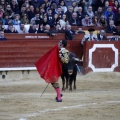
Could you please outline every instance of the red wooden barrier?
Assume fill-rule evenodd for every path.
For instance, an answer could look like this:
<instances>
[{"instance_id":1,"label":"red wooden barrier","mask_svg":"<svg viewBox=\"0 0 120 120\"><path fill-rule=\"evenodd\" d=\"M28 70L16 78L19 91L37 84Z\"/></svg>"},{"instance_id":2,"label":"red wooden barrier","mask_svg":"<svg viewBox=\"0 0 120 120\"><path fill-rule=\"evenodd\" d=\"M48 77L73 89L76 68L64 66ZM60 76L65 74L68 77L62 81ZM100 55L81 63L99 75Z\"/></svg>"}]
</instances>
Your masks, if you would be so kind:
<instances>
[{"instance_id":1,"label":"red wooden barrier","mask_svg":"<svg viewBox=\"0 0 120 120\"><path fill-rule=\"evenodd\" d=\"M5 33L5 37L9 40L52 40L50 41L54 40L58 40L65 39L65 34L63 33L58 33L57 36L50 36L45 33L34 34L32 33L28 34L24 34L10 33ZM82 33L78 33L80 34L76 34L74 35L74 39L72 40L76 40L81 41L84 36L84 34ZM107 32L106 36L108 37L109 36L113 36L113 34L108 34Z\"/></svg>"},{"instance_id":2,"label":"red wooden barrier","mask_svg":"<svg viewBox=\"0 0 120 120\"><path fill-rule=\"evenodd\" d=\"M84 70L84 74L85 74L91 71L96 72L110 72L115 71L120 72L120 53L119 55L120 51L120 42L114 41L115 42L106 41L102 42L98 41L100 42L85 42L84 47L84 60L83 64Z\"/></svg>"},{"instance_id":3,"label":"red wooden barrier","mask_svg":"<svg viewBox=\"0 0 120 120\"><path fill-rule=\"evenodd\" d=\"M4 68L19 67L34 67L34 63L44 54L54 46L58 44L59 40L28 40L10 40L6 41L0 41L0 68ZM82 52L82 47L80 47L80 41L68 41L68 50L69 50L76 53L77 54L79 58L81 58L83 53Z\"/></svg>"}]
</instances>

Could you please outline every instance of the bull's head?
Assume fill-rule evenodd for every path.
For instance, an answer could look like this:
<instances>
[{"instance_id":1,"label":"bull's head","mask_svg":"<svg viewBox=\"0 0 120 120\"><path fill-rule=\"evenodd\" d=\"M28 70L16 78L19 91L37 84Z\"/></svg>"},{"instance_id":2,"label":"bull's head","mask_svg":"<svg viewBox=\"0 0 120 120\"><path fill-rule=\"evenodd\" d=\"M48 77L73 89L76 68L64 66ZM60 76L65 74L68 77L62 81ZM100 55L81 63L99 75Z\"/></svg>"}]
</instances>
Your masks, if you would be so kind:
<instances>
[{"instance_id":1,"label":"bull's head","mask_svg":"<svg viewBox=\"0 0 120 120\"><path fill-rule=\"evenodd\" d=\"M76 65L78 61L79 63L80 59L76 57L76 54L75 54L71 52L70 51L69 58L68 67L68 71L69 75L72 75L75 69L77 69L77 66Z\"/></svg>"}]
</instances>

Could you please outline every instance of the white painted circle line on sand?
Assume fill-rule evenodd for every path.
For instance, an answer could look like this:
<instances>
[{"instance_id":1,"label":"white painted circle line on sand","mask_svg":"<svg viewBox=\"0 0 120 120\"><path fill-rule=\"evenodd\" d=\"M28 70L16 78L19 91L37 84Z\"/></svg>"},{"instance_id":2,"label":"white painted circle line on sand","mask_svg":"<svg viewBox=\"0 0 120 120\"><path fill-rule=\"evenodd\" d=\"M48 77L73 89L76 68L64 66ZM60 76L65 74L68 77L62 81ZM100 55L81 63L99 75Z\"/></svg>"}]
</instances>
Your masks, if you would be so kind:
<instances>
[{"instance_id":1,"label":"white painted circle line on sand","mask_svg":"<svg viewBox=\"0 0 120 120\"><path fill-rule=\"evenodd\" d=\"M97 105L110 104L115 104L120 103L120 101L103 101L105 102L94 103L90 103L78 105L72 106L63 106L58 108L52 109L47 109L38 111L34 113L31 113L23 115L22 119L23 118L26 120L27 120L27 118L38 116L41 114L48 113L48 112L52 112L55 111L53 112L58 111L69 109L76 109L80 108L93 106ZM20 120L20 119L19 118L19 120Z\"/></svg>"}]
</instances>

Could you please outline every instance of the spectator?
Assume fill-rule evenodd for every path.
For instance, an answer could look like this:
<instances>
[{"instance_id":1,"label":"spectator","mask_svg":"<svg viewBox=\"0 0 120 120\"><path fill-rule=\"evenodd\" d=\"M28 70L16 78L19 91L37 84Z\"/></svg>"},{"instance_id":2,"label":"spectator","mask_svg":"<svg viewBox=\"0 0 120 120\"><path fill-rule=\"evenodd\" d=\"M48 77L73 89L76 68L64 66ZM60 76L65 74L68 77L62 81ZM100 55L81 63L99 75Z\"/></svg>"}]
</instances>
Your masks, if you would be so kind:
<instances>
[{"instance_id":1,"label":"spectator","mask_svg":"<svg viewBox=\"0 0 120 120\"><path fill-rule=\"evenodd\" d=\"M9 15L5 14L4 13L4 17L3 24L6 25L12 24L12 18L9 18Z\"/></svg>"},{"instance_id":2,"label":"spectator","mask_svg":"<svg viewBox=\"0 0 120 120\"><path fill-rule=\"evenodd\" d=\"M95 16L99 16L98 17L99 20L101 16L104 15L103 8L102 7L98 7L98 9L99 10L95 11Z\"/></svg>"},{"instance_id":3,"label":"spectator","mask_svg":"<svg viewBox=\"0 0 120 120\"><path fill-rule=\"evenodd\" d=\"M78 3L78 7L82 7L83 12L87 12L87 8L86 3L87 5L86 0L80 0Z\"/></svg>"},{"instance_id":4,"label":"spectator","mask_svg":"<svg viewBox=\"0 0 120 120\"><path fill-rule=\"evenodd\" d=\"M94 13L92 7L92 6L89 6L87 12L87 13L91 19L94 15Z\"/></svg>"},{"instance_id":5,"label":"spectator","mask_svg":"<svg viewBox=\"0 0 120 120\"><path fill-rule=\"evenodd\" d=\"M41 2L41 6L45 11L46 13L47 8L49 8L51 4L52 3L48 0L43 0L43 2ZM56 4L56 3L55 2L55 4Z\"/></svg>"},{"instance_id":6,"label":"spectator","mask_svg":"<svg viewBox=\"0 0 120 120\"><path fill-rule=\"evenodd\" d=\"M27 11L25 10L27 10L25 5L21 5L23 6L20 8L19 14L22 18L23 16L23 14L27 14Z\"/></svg>"},{"instance_id":7,"label":"spectator","mask_svg":"<svg viewBox=\"0 0 120 120\"><path fill-rule=\"evenodd\" d=\"M62 33L63 31L62 30L62 26L61 28L60 24L57 24L55 29L57 33Z\"/></svg>"},{"instance_id":8,"label":"spectator","mask_svg":"<svg viewBox=\"0 0 120 120\"><path fill-rule=\"evenodd\" d=\"M28 8L29 10L30 5L29 0L25 0L22 2L25 2L21 5L24 6L25 6L27 11Z\"/></svg>"},{"instance_id":9,"label":"spectator","mask_svg":"<svg viewBox=\"0 0 120 120\"><path fill-rule=\"evenodd\" d=\"M120 26L120 6L118 9L118 13L117 13L115 18L116 22L116 26Z\"/></svg>"},{"instance_id":10,"label":"spectator","mask_svg":"<svg viewBox=\"0 0 120 120\"><path fill-rule=\"evenodd\" d=\"M114 5L112 6L112 10L116 15L118 13L118 9L120 6L118 1L116 0L114 1Z\"/></svg>"},{"instance_id":11,"label":"spectator","mask_svg":"<svg viewBox=\"0 0 120 120\"><path fill-rule=\"evenodd\" d=\"M21 23L26 25L29 24L30 24L28 17L26 13L24 13L21 20Z\"/></svg>"},{"instance_id":12,"label":"spectator","mask_svg":"<svg viewBox=\"0 0 120 120\"><path fill-rule=\"evenodd\" d=\"M53 2L54 3L51 3L50 8L52 11L53 16L54 15L57 7L57 4Z\"/></svg>"},{"instance_id":13,"label":"spectator","mask_svg":"<svg viewBox=\"0 0 120 120\"><path fill-rule=\"evenodd\" d=\"M85 34L81 42L82 46L83 45L85 41L98 41L97 35L95 34L94 33L95 29L91 28L88 29L89 33L90 34Z\"/></svg>"},{"instance_id":14,"label":"spectator","mask_svg":"<svg viewBox=\"0 0 120 120\"><path fill-rule=\"evenodd\" d=\"M112 34L115 35L111 38L110 39L109 41L120 41L120 36L119 38L120 34L120 33L116 32Z\"/></svg>"},{"instance_id":15,"label":"spectator","mask_svg":"<svg viewBox=\"0 0 120 120\"><path fill-rule=\"evenodd\" d=\"M45 15L45 10L44 9L40 7L39 9L40 19L43 20L43 19L46 14Z\"/></svg>"},{"instance_id":16,"label":"spectator","mask_svg":"<svg viewBox=\"0 0 120 120\"><path fill-rule=\"evenodd\" d=\"M81 24L79 20L76 12L73 12L72 14L72 18L68 20L70 25L75 26L81 26Z\"/></svg>"},{"instance_id":17,"label":"spectator","mask_svg":"<svg viewBox=\"0 0 120 120\"><path fill-rule=\"evenodd\" d=\"M76 31L72 30L71 25L67 25L65 32L65 36L66 40L73 40L74 38L75 32Z\"/></svg>"},{"instance_id":18,"label":"spectator","mask_svg":"<svg viewBox=\"0 0 120 120\"><path fill-rule=\"evenodd\" d=\"M44 27L42 23L38 25L40 26L39 27L37 33L44 33Z\"/></svg>"},{"instance_id":19,"label":"spectator","mask_svg":"<svg viewBox=\"0 0 120 120\"><path fill-rule=\"evenodd\" d=\"M6 4L5 0L1 0L0 2L0 6L1 5L3 10L7 9L6 8Z\"/></svg>"},{"instance_id":20,"label":"spectator","mask_svg":"<svg viewBox=\"0 0 120 120\"><path fill-rule=\"evenodd\" d=\"M106 0L95 0L92 2L93 10L96 11L97 11L99 7L103 9L105 5Z\"/></svg>"},{"instance_id":21,"label":"spectator","mask_svg":"<svg viewBox=\"0 0 120 120\"><path fill-rule=\"evenodd\" d=\"M109 6L114 6L114 4L115 0L109 0Z\"/></svg>"},{"instance_id":22,"label":"spectator","mask_svg":"<svg viewBox=\"0 0 120 120\"><path fill-rule=\"evenodd\" d=\"M66 14L68 20L72 18L73 8L72 6L68 6L68 11L64 14Z\"/></svg>"},{"instance_id":23,"label":"spectator","mask_svg":"<svg viewBox=\"0 0 120 120\"><path fill-rule=\"evenodd\" d=\"M0 9L0 21L1 19L3 23L3 18L4 10L2 9Z\"/></svg>"},{"instance_id":24,"label":"spectator","mask_svg":"<svg viewBox=\"0 0 120 120\"><path fill-rule=\"evenodd\" d=\"M48 25L45 26L44 33L46 33L51 36L56 36L57 35L56 31L52 30L50 30L50 25L46 24Z\"/></svg>"},{"instance_id":25,"label":"spectator","mask_svg":"<svg viewBox=\"0 0 120 120\"><path fill-rule=\"evenodd\" d=\"M78 6L76 1L73 1L72 3L73 11L76 12L76 10L78 7Z\"/></svg>"},{"instance_id":26,"label":"spectator","mask_svg":"<svg viewBox=\"0 0 120 120\"><path fill-rule=\"evenodd\" d=\"M18 33L18 32L12 24L9 24L7 29L4 30L5 33Z\"/></svg>"},{"instance_id":27,"label":"spectator","mask_svg":"<svg viewBox=\"0 0 120 120\"><path fill-rule=\"evenodd\" d=\"M78 7L77 15L80 22L80 24L83 18L84 18L85 14L83 11L82 7Z\"/></svg>"},{"instance_id":28,"label":"spectator","mask_svg":"<svg viewBox=\"0 0 120 120\"><path fill-rule=\"evenodd\" d=\"M63 13L66 13L67 12L67 8L64 0L61 0L60 2L60 6L62 9Z\"/></svg>"},{"instance_id":29,"label":"spectator","mask_svg":"<svg viewBox=\"0 0 120 120\"><path fill-rule=\"evenodd\" d=\"M4 31L1 31L0 29L0 40L7 40L4 35Z\"/></svg>"},{"instance_id":30,"label":"spectator","mask_svg":"<svg viewBox=\"0 0 120 120\"><path fill-rule=\"evenodd\" d=\"M54 26L56 26L61 17L60 18L58 14L54 14L54 16L53 20Z\"/></svg>"},{"instance_id":31,"label":"spectator","mask_svg":"<svg viewBox=\"0 0 120 120\"><path fill-rule=\"evenodd\" d=\"M86 17L82 19L82 26L93 26L92 20L87 13L85 16Z\"/></svg>"},{"instance_id":32,"label":"spectator","mask_svg":"<svg viewBox=\"0 0 120 120\"><path fill-rule=\"evenodd\" d=\"M35 17L33 17L30 21L31 24L39 24L41 22L39 13L37 13L36 12Z\"/></svg>"},{"instance_id":33,"label":"spectator","mask_svg":"<svg viewBox=\"0 0 120 120\"><path fill-rule=\"evenodd\" d=\"M28 31L26 29L24 24L20 24L20 31L19 29L18 33L28 33Z\"/></svg>"},{"instance_id":34,"label":"spectator","mask_svg":"<svg viewBox=\"0 0 120 120\"><path fill-rule=\"evenodd\" d=\"M9 15L9 18L12 18L14 14L14 12L12 10L10 5L9 4L6 6L5 13L3 13Z\"/></svg>"},{"instance_id":35,"label":"spectator","mask_svg":"<svg viewBox=\"0 0 120 120\"><path fill-rule=\"evenodd\" d=\"M113 20L111 20L110 19L109 24L106 28L106 33L109 33L118 32L118 31L115 25Z\"/></svg>"},{"instance_id":36,"label":"spectator","mask_svg":"<svg viewBox=\"0 0 120 120\"><path fill-rule=\"evenodd\" d=\"M18 13L19 9L19 7L17 1L18 0L12 0L10 6L11 4L11 8L12 10L15 14Z\"/></svg>"},{"instance_id":37,"label":"spectator","mask_svg":"<svg viewBox=\"0 0 120 120\"><path fill-rule=\"evenodd\" d=\"M0 31L4 31L4 29L5 29L2 21L0 19Z\"/></svg>"},{"instance_id":38,"label":"spectator","mask_svg":"<svg viewBox=\"0 0 120 120\"><path fill-rule=\"evenodd\" d=\"M18 4L19 10L21 9L22 5L24 2L24 0L17 0Z\"/></svg>"},{"instance_id":39,"label":"spectator","mask_svg":"<svg viewBox=\"0 0 120 120\"><path fill-rule=\"evenodd\" d=\"M108 9L109 5L109 1L105 1L105 4L103 8L103 12L104 12Z\"/></svg>"},{"instance_id":40,"label":"spectator","mask_svg":"<svg viewBox=\"0 0 120 120\"><path fill-rule=\"evenodd\" d=\"M47 16L44 16L42 23L44 27L45 26L48 24Z\"/></svg>"},{"instance_id":41,"label":"spectator","mask_svg":"<svg viewBox=\"0 0 120 120\"><path fill-rule=\"evenodd\" d=\"M105 30L100 30L100 31L97 35L98 40L101 41L107 40L107 36L106 38L105 33L106 33Z\"/></svg>"},{"instance_id":42,"label":"spectator","mask_svg":"<svg viewBox=\"0 0 120 120\"><path fill-rule=\"evenodd\" d=\"M19 14L15 14L14 19L12 21L13 25L20 25L21 21L20 20L20 15Z\"/></svg>"},{"instance_id":43,"label":"spectator","mask_svg":"<svg viewBox=\"0 0 120 120\"><path fill-rule=\"evenodd\" d=\"M52 10L50 9L48 9L47 16L47 20L49 25L52 27L54 26L54 21L53 23L54 17L53 13L52 15Z\"/></svg>"},{"instance_id":44,"label":"spectator","mask_svg":"<svg viewBox=\"0 0 120 120\"><path fill-rule=\"evenodd\" d=\"M109 21L112 20L115 22L115 20L113 14L109 14L107 21L108 26L109 25Z\"/></svg>"},{"instance_id":45,"label":"spectator","mask_svg":"<svg viewBox=\"0 0 120 120\"><path fill-rule=\"evenodd\" d=\"M47 7L47 5L44 1L40 6L41 9L45 12L47 12L47 9L50 7Z\"/></svg>"},{"instance_id":46,"label":"spectator","mask_svg":"<svg viewBox=\"0 0 120 120\"><path fill-rule=\"evenodd\" d=\"M83 28L78 28L78 30L76 30L76 34L82 33L86 34L85 33L82 29Z\"/></svg>"},{"instance_id":47,"label":"spectator","mask_svg":"<svg viewBox=\"0 0 120 120\"><path fill-rule=\"evenodd\" d=\"M35 8L39 8L40 6L40 2L37 0L32 0L32 4L34 7Z\"/></svg>"},{"instance_id":48,"label":"spectator","mask_svg":"<svg viewBox=\"0 0 120 120\"><path fill-rule=\"evenodd\" d=\"M114 19L115 17L115 15L113 11L112 12L112 7L108 7L106 11L105 10L105 14L104 14L107 20L109 19L109 15L112 14L113 14Z\"/></svg>"},{"instance_id":49,"label":"spectator","mask_svg":"<svg viewBox=\"0 0 120 120\"><path fill-rule=\"evenodd\" d=\"M88 7L92 5L91 1L93 0L85 0L86 4L85 5L85 12L89 11L88 10Z\"/></svg>"},{"instance_id":50,"label":"spectator","mask_svg":"<svg viewBox=\"0 0 120 120\"><path fill-rule=\"evenodd\" d=\"M100 26L105 27L107 26L107 21L104 15L102 15L99 20L99 22Z\"/></svg>"},{"instance_id":51,"label":"spectator","mask_svg":"<svg viewBox=\"0 0 120 120\"><path fill-rule=\"evenodd\" d=\"M100 26L98 16L95 15L92 19L93 26Z\"/></svg>"},{"instance_id":52,"label":"spectator","mask_svg":"<svg viewBox=\"0 0 120 120\"><path fill-rule=\"evenodd\" d=\"M30 5L29 10L27 13L28 15L28 19L31 21L32 18L34 18L36 13L33 5Z\"/></svg>"},{"instance_id":53,"label":"spectator","mask_svg":"<svg viewBox=\"0 0 120 120\"><path fill-rule=\"evenodd\" d=\"M37 33L38 29L38 28L36 24L31 25L33 24L31 24L29 29L28 32L29 33Z\"/></svg>"},{"instance_id":54,"label":"spectator","mask_svg":"<svg viewBox=\"0 0 120 120\"><path fill-rule=\"evenodd\" d=\"M57 15L62 16L64 12L63 12L61 7L59 6L58 6L55 11L55 14L59 14Z\"/></svg>"},{"instance_id":55,"label":"spectator","mask_svg":"<svg viewBox=\"0 0 120 120\"><path fill-rule=\"evenodd\" d=\"M66 15L67 14L63 14L61 18L61 20L60 18L58 22L62 28L63 25L64 26L68 25L68 21Z\"/></svg>"}]
</instances>

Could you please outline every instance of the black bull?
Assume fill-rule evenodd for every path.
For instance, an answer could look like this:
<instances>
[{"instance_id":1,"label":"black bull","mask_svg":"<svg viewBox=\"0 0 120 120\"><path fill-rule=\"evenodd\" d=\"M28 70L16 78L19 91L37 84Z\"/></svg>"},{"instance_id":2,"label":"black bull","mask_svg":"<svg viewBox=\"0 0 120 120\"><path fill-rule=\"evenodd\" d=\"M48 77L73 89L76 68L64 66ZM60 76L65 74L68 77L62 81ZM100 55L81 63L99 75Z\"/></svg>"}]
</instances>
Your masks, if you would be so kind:
<instances>
[{"instance_id":1,"label":"black bull","mask_svg":"<svg viewBox=\"0 0 120 120\"><path fill-rule=\"evenodd\" d=\"M76 89L76 82L77 70L77 66L76 65L79 60L79 59L76 58L76 54L75 54L72 52L69 53L69 59L70 57L68 64L64 64L63 62L62 67L62 73L61 77L62 81L62 90L65 91L65 89L68 89L68 87L71 92L72 90L72 84L74 81L73 88L74 89Z\"/></svg>"}]
</instances>

